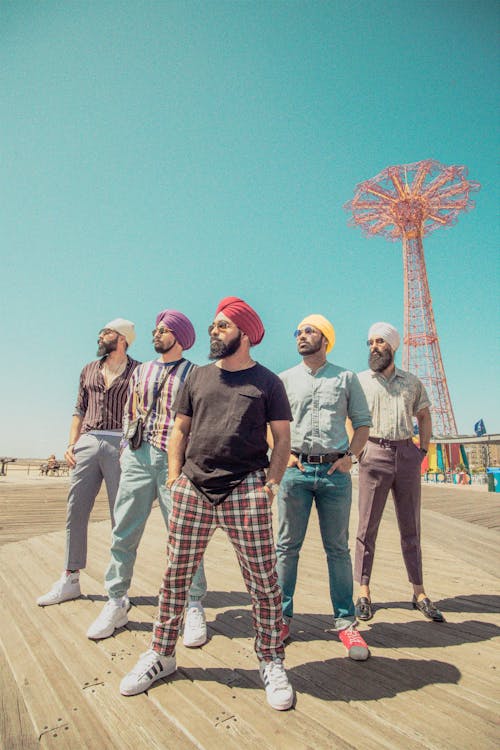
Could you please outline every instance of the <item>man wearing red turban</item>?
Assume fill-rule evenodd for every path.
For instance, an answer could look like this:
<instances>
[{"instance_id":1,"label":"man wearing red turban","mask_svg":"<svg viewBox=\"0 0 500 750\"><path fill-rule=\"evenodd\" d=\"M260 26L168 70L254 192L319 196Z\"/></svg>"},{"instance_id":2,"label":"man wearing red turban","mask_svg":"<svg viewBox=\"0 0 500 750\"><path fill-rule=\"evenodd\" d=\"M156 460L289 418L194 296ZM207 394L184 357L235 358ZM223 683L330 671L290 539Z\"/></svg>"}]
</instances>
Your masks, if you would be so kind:
<instances>
[{"instance_id":1,"label":"man wearing red turban","mask_svg":"<svg viewBox=\"0 0 500 750\"><path fill-rule=\"evenodd\" d=\"M120 690L126 696L146 691L154 682L176 671L175 647L188 590L208 543L217 527L226 531L235 549L245 583L251 597L256 636L255 647L268 702L276 710L286 710L293 704L293 691L283 666L284 647L279 634L282 622L281 597L276 574L276 557L272 527L271 506L290 454L290 408L282 382L276 375L252 359L249 349L263 340L264 327L258 314L241 298L227 296L218 305L213 323L209 326L210 356L215 362L192 371L174 405L176 417L168 449L169 475L168 483L173 501L169 541L169 564L160 590L159 613L154 629L151 649L143 655L133 670L121 681ZM273 437L273 447L269 461L266 436L268 423Z\"/></svg>"}]
</instances>

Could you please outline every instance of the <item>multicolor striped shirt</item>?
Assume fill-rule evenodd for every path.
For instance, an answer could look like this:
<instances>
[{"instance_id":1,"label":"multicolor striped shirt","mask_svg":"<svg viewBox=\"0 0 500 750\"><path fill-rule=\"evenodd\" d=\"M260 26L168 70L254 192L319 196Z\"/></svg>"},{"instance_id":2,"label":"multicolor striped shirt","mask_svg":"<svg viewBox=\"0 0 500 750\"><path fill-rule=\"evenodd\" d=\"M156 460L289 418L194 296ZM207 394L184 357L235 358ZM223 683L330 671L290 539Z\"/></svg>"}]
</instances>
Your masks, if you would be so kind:
<instances>
[{"instance_id":1,"label":"multicolor striped shirt","mask_svg":"<svg viewBox=\"0 0 500 750\"><path fill-rule=\"evenodd\" d=\"M94 430L111 430L121 432L124 408L126 402L129 382L133 372L141 363L127 356L127 364L124 372L115 379L109 389L106 388L102 370L106 357L94 361L86 365L81 371L76 405L73 415L82 417L81 434Z\"/></svg>"},{"instance_id":2,"label":"multicolor striped shirt","mask_svg":"<svg viewBox=\"0 0 500 750\"><path fill-rule=\"evenodd\" d=\"M168 441L173 425L175 414L172 408L176 395L182 387L189 373L196 365L184 359L166 363L161 360L154 360L140 365L135 371L130 381L127 402L124 419L124 433L129 422L146 415L166 373L170 373L167 378L160 394L144 425L143 440L166 452Z\"/></svg>"}]
</instances>

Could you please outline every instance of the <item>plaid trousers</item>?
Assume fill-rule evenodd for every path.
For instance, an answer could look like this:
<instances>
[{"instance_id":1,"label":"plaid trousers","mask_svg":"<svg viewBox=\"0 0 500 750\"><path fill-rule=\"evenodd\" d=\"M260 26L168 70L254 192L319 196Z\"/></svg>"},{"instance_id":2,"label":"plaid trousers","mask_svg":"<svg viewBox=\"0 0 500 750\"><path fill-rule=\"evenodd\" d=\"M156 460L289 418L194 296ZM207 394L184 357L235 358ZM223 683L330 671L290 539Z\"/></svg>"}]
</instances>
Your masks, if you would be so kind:
<instances>
[{"instance_id":1,"label":"plaid trousers","mask_svg":"<svg viewBox=\"0 0 500 750\"><path fill-rule=\"evenodd\" d=\"M271 503L264 488L265 476L262 470L248 475L220 505L213 505L198 491L183 473L171 488L173 507L170 519L170 530L168 548L168 566L164 576L159 598L159 613L153 629L152 649L163 655L173 655L191 582L215 529L220 528L226 532L235 550L246 587L251 597L254 630L256 635L254 648L259 660L269 661L275 658L284 659L284 648L279 636L282 619L281 592L277 581L275 548L272 526Z\"/></svg>"}]
</instances>

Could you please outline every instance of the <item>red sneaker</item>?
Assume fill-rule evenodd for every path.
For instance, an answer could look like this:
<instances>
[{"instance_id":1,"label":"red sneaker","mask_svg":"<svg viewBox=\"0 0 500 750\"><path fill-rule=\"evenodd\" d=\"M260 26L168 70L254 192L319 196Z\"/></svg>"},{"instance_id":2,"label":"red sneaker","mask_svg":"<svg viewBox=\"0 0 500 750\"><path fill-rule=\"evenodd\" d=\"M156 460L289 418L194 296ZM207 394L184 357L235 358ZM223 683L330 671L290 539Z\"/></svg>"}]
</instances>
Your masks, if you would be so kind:
<instances>
[{"instance_id":1,"label":"red sneaker","mask_svg":"<svg viewBox=\"0 0 500 750\"><path fill-rule=\"evenodd\" d=\"M353 626L340 631L338 633L339 638L346 648L350 659L362 661L368 659L370 652L366 643L357 629Z\"/></svg>"},{"instance_id":2,"label":"red sneaker","mask_svg":"<svg viewBox=\"0 0 500 750\"><path fill-rule=\"evenodd\" d=\"M283 644L284 643L290 638L290 632L289 623L285 620L283 620L280 632L280 638Z\"/></svg>"}]
</instances>

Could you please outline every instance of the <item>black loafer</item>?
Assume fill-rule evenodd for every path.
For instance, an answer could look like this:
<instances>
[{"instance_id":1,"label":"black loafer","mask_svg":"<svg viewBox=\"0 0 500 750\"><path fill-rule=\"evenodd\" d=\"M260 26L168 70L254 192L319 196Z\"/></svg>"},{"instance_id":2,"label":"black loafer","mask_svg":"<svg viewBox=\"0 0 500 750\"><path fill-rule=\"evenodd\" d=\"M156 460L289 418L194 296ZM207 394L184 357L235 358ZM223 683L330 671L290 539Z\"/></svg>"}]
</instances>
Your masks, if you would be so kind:
<instances>
[{"instance_id":1,"label":"black loafer","mask_svg":"<svg viewBox=\"0 0 500 750\"><path fill-rule=\"evenodd\" d=\"M426 597L419 602L414 595L412 603L414 609L418 610L427 618L435 622L445 622L445 619L441 612L439 611L430 599Z\"/></svg>"},{"instance_id":2,"label":"black loafer","mask_svg":"<svg viewBox=\"0 0 500 750\"><path fill-rule=\"evenodd\" d=\"M361 597L357 599L355 607L356 615L359 620L366 621L370 620L373 616L373 612L371 602L367 597Z\"/></svg>"}]
</instances>

